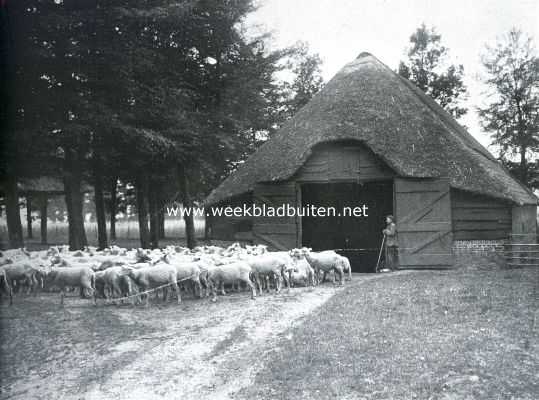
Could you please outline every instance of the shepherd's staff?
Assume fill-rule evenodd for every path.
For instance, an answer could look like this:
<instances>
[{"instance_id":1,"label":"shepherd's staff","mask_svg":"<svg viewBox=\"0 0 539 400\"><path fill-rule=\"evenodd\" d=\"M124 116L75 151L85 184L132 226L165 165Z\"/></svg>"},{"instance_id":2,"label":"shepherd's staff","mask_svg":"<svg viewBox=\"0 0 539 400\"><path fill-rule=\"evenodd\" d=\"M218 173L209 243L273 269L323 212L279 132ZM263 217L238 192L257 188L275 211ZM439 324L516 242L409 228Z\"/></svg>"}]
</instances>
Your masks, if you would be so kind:
<instances>
[{"instance_id":1,"label":"shepherd's staff","mask_svg":"<svg viewBox=\"0 0 539 400\"><path fill-rule=\"evenodd\" d=\"M382 253L382 251L384 247L386 236L385 234L384 234L380 249L378 258L376 266L375 273L378 273L379 271L379 265Z\"/></svg>"}]
</instances>

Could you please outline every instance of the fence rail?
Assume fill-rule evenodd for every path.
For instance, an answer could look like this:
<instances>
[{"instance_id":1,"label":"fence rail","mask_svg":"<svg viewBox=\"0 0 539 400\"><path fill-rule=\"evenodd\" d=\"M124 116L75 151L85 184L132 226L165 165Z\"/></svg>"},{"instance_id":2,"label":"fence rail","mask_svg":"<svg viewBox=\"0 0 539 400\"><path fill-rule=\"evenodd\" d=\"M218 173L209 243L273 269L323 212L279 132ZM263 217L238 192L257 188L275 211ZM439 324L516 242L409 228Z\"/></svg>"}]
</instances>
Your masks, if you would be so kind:
<instances>
[{"instance_id":1,"label":"fence rail","mask_svg":"<svg viewBox=\"0 0 539 400\"><path fill-rule=\"evenodd\" d=\"M503 255L508 266L513 267L522 267L539 266L539 236L536 234L511 234L508 240L504 243L503 250Z\"/></svg>"}]
</instances>

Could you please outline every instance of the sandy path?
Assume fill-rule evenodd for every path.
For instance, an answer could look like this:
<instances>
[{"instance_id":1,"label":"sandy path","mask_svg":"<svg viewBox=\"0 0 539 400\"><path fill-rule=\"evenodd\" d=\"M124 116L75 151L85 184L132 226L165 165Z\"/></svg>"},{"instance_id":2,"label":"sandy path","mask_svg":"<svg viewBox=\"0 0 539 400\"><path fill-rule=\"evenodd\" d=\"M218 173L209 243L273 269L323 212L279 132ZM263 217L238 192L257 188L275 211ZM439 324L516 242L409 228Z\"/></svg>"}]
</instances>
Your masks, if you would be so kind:
<instances>
[{"instance_id":1,"label":"sandy path","mask_svg":"<svg viewBox=\"0 0 539 400\"><path fill-rule=\"evenodd\" d=\"M342 288L326 286L314 289L300 288L277 295L266 295L250 301L246 293L235 294L215 304L204 301L204 304L194 304L192 309L180 316L172 309L158 311L167 322L165 329L150 335L119 343L110 350L110 358L121 359L123 353L135 351L138 355L134 361L118 369L103 381L92 385L82 393L78 393L77 398L92 399L155 399L165 397L171 399L226 399L251 382L254 375L263 365L265 354L272 351L273 344L283 332L321 305Z\"/></svg>"}]
</instances>

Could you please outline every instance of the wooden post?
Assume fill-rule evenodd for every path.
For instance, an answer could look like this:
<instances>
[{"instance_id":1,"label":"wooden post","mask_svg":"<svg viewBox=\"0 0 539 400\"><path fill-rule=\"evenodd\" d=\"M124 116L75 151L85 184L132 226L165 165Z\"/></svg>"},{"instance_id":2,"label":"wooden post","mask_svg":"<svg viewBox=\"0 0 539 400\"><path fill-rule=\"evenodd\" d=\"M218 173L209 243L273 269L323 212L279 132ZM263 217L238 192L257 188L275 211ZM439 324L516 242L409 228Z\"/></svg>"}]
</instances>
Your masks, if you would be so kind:
<instances>
[{"instance_id":1,"label":"wooden post","mask_svg":"<svg viewBox=\"0 0 539 400\"><path fill-rule=\"evenodd\" d=\"M48 200L47 195L48 194L44 193L41 195L40 204L40 228L41 240L41 244L47 244L47 212Z\"/></svg>"},{"instance_id":2,"label":"wooden post","mask_svg":"<svg viewBox=\"0 0 539 400\"><path fill-rule=\"evenodd\" d=\"M518 206L514 205L512 209L512 245L513 257L520 257L514 260L515 264L538 264L539 262L531 259L537 253L529 252L529 251L537 249L537 246L525 246L522 244L537 244L537 205L526 205Z\"/></svg>"},{"instance_id":3,"label":"wooden post","mask_svg":"<svg viewBox=\"0 0 539 400\"><path fill-rule=\"evenodd\" d=\"M26 196L26 209L27 229L27 238L31 239L33 238L32 223L32 214L31 216L32 208L31 196L27 193Z\"/></svg>"}]
</instances>

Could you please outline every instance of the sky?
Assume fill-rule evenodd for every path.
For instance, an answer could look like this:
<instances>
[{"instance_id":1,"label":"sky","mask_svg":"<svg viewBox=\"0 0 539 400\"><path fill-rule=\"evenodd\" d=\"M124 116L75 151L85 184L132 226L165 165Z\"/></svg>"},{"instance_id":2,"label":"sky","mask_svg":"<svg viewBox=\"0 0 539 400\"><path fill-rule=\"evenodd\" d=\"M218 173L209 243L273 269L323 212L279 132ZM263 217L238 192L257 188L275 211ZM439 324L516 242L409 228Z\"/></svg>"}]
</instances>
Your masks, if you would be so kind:
<instances>
[{"instance_id":1,"label":"sky","mask_svg":"<svg viewBox=\"0 0 539 400\"><path fill-rule=\"evenodd\" d=\"M464 103L468 108L468 114L459 120L486 147L490 142L489 135L481 129L475 109L484 103L486 96L485 87L480 81L483 74L480 58L487 43L494 44L496 39L514 27L520 28L534 39L536 46L539 47L539 0L454 0L448 1L414 0L255 0L259 8L244 21L252 33L272 32L271 47L280 48L291 45L298 41L307 41L312 52L318 53L323 61L322 72L326 82L342 67L364 51L371 53L391 68L396 69L400 60L405 58L410 35L422 23L434 27L442 36L442 44L449 48L450 61L464 65L465 83L468 88L468 100Z\"/></svg>"}]
</instances>

